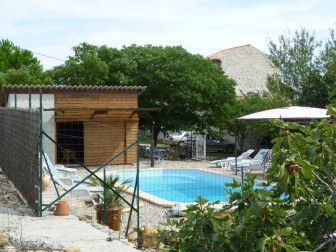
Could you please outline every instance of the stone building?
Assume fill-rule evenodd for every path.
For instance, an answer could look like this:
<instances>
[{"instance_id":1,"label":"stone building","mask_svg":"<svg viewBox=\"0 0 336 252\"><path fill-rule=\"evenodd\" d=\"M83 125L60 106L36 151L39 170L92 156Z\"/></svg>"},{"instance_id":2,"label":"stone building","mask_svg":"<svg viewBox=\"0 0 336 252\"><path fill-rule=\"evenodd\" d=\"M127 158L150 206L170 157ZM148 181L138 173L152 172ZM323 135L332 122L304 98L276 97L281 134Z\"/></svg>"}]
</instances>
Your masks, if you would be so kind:
<instances>
[{"instance_id":1,"label":"stone building","mask_svg":"<svg viewBox=\"0 0 336 252\"><path fill-rule=\"evenodd\" d=\"M265 91L267 91L266 82L267 84L267 76L272 75L278 73L278 71L273 65L267 54L250 45L241 46L225 49L210 55L208 58L212 60L216 64L221 67L227 76L236 81L237 84L236 89L236 94L238 97L249 93L261 94Z\"/></svg>"}]
</instances>

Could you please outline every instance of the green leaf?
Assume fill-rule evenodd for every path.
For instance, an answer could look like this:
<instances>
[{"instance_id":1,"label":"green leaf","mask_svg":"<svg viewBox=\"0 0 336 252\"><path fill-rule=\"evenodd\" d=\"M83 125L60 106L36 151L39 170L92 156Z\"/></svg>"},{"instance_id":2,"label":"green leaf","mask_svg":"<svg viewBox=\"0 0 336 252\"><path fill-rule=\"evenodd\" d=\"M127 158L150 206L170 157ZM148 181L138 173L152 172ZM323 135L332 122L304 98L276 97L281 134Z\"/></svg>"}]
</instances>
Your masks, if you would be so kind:
<instances>
[{"instance_id":1,"label":"green leaf","mask_svg":"<svg viewBox=\"0 0 336 252\"><path fill-rule=\"evenodd\" d=\"M312 173L312 170L308 167L303 167L300 171L302 174L306 179L315 180L315 178Z\"/></svg>"},{"instance_id":2,"label":"green leaf","mask_svg":"<svg viewBox=\"0 0 336 252\"><path fill-rule=\"evenodd\" d=\"M291 227L288 227L284 228L275 230L275 235L282 236L290 236L288 235L292 234L293 230Z\"/></svg>"},{"instance_id":3,"label":"green leaf","mask_svg":"<svg viewBox=\"0 0 336 252\"><path fill-rule=\"evenodd\" d=\"M326 202L323 206L324 208L327 212L330 217L333 217L335 213L335 209L334 208L331 204L327 203Z\"/></svg>"},{"instance_id":4,"label":"green leaf","mask_svg":"<svg viewBox=\"0 0 336 252\"><path fill-rule=\"evenodd\" d=\"M265 250L266 240L267 239L263 237L259 239L258 239L256 243L256 249L261 252L264 252Z\"/></svg>"}]
</instances>

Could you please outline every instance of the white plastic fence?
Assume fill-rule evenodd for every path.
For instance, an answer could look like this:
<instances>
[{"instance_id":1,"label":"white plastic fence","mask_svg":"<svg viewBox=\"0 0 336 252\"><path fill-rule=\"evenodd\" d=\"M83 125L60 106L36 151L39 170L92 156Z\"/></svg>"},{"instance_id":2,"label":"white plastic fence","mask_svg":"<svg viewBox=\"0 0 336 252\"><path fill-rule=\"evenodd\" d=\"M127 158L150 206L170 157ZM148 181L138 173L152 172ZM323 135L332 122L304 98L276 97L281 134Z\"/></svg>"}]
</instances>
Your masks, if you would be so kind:
<instances>
[{"instance_id":1,"label":"white plastic fence","mask_svg":"<svg viewBox=\"0 0 336 252\"><path fill-rule=\"evenodd\" d=\"M196 138L195 145L196 143L196 150L195 157L199 159L206 159L206 135L198 135Z\"/></svg>"}]
</instances>

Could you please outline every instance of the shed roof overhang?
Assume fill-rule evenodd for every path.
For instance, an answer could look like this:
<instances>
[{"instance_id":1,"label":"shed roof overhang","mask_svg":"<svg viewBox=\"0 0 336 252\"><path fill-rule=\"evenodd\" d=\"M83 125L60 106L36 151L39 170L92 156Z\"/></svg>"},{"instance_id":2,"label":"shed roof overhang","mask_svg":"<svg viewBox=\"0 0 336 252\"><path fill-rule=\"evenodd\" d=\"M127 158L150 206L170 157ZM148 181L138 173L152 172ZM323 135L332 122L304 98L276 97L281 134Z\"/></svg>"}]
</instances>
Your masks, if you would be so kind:
<instances>
[{"instance_id":1,"label":"shed roof overhang","mask_svg":"<svg viewBox=\"0 0 336 252\"><path fill-rule=\"evenodd\" d=\"M40 89L43 94L50 94L70 92L76 92L76 93L80 92L84 93L88 92L107 93L134 93L138 95L142 94L147 88L144 86L84 86L80 85L76 86L52 85L3 85L1 89L0 99L1 105L4 105L5 96L11 94L28 94L29 92L32 94L36 94L40 93Z\"/></svg>"},{"instance_id":2,"label":"shed roof overhang","mask_svg":"<svg viewBox=\"0 0 336 252\"><path fill-rule=\"evenodd\" d=\"M3 85L1 90L1 94L5 94L20 93L20 94L29 92L30 91L33 93L39 93L41 88L43 93L59 93L67 91L83 91L81 92L90 91L113 92L134 92L139 94L143 93L146 89L146 87L142 86L85 86L79 85L75 86L55 85Z\"/></svg>"}]
</instances>

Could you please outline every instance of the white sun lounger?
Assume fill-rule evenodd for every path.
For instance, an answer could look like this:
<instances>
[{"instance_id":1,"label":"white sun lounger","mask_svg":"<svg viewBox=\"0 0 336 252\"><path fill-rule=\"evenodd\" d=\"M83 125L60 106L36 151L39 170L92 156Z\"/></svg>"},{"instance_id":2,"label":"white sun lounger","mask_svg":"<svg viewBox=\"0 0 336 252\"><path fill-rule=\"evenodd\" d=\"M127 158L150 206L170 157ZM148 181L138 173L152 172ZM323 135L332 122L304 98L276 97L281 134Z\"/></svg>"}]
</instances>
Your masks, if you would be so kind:
<instances>
[{"instance_id":1,"label":"white sun lounger","mask_svg":"<svg viewBox=\"0 0 336 252\"><path fill-rule=\"evenodd\" d=\"M243 172L248 173L252 168L255 169L262 167L262 164L266 161L264 160L268 159L271 154L271 149L260 149L258 153L250 160L243 160L236 163L234 159L231 163L230 161L230 166L232 171L236 171L236 164L237 166L237 171L239 171L243 170Z\"/></svg>"},{"instance_id":2,"label":"white sun lounger","mask_svg":"<svg viewBox=\"0 0 336 252\"><path fill-rule=\"evenodd\" d=\"M88 180L83 181L81 185L75 186L82 181L82 178L78 176L74 175L68 176L65 175L54 167L51 163L52 162L48 163L46 161L46 155L41 155L43 156L42 161L42 167L43 171L50 175L50 178L58 185L62 187L65 191L69 191L71 189L76 186L69 194L78 197L86 196L91 198L91 194L97 192L102 192L104 189L96 186L89 186L90 183L92 183Z\"/></svg>"},{"instance_id":3,"label":"white sun lounger","mask_svg":"<svg viewBox=\"0 0 336 252\"><path fill-rule=\"evenodd\" d=\"M229 163L235 161L235 157L228 157L228 158L220 160L215 160L208 163L212 164L216 164L217 167L227 168ZM255 151L252 149L250 149L244 152L240 155L237 158L238 161L248 160L250 159L249 156Z\"/></svg>"},{"instance_id":4,"label":"white sun lounger","mask_svg":"<svg viewBox=\"0 0 336 252\"><path fill-rule=\"evenodd\" d=\"M73 174L77 173L77 169L65 167L64 165L54 164L56 165L52 164L52 163L49 158L47 154L44 152L42 155L45 162L51 167L51 166L55 168L56 170L67 173L72 174Z\"/></svg>"},{"instance_id":5,"label":"white sun lounger","mask_svg":"<svg viewBox=\"0 0 336 252\"><path fill-rule=\"evenodd\" d=\"M70 191L69 194L76 197L86 197L87 199L91 199L92 195L98 192L103 192L104 190L103 188L95 186L89 186L85 184L81 184L72 189L77 183L72 180L68 178L64 179L60 179L56 177L53 177L54 182L60 186L61 186L63 190L68 191Z\"/></svg>"}]
</instances>

